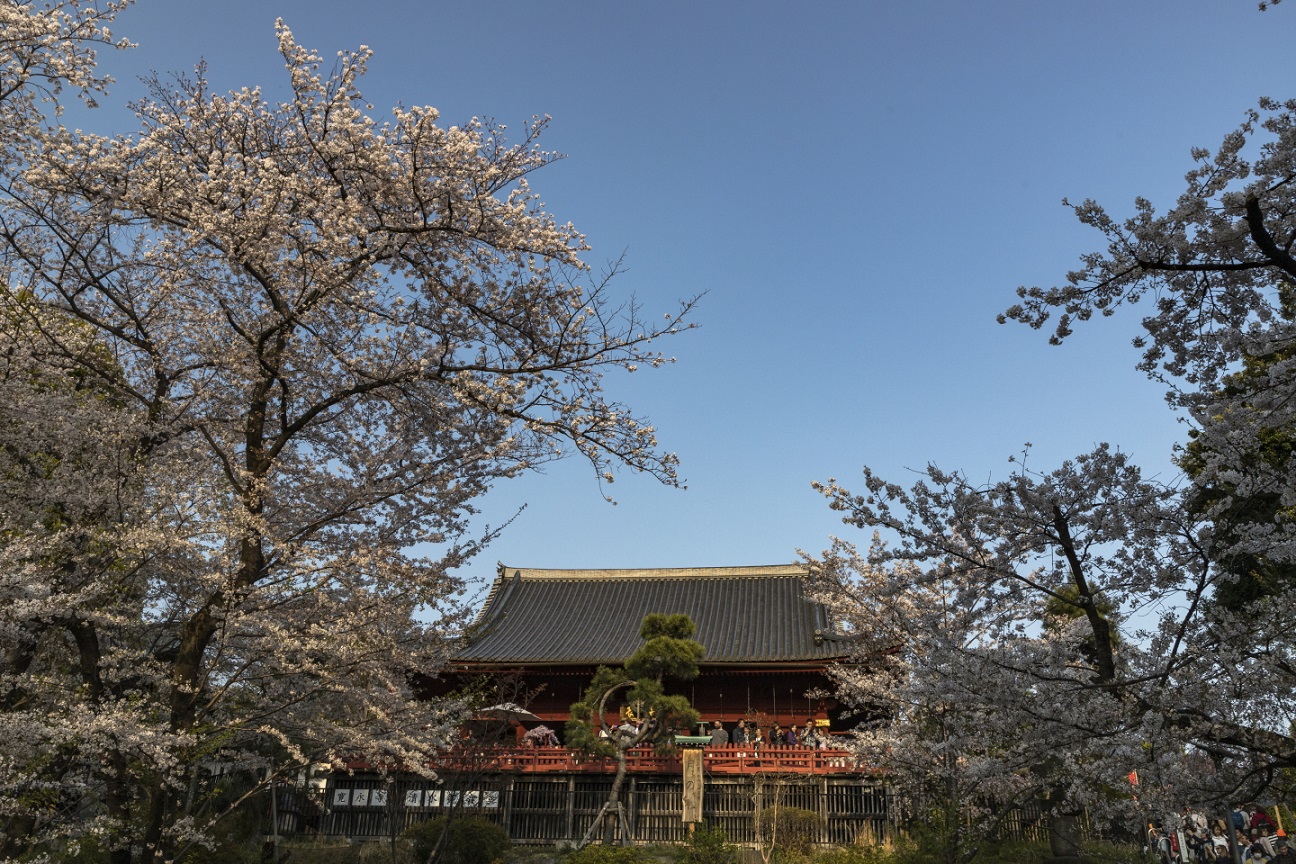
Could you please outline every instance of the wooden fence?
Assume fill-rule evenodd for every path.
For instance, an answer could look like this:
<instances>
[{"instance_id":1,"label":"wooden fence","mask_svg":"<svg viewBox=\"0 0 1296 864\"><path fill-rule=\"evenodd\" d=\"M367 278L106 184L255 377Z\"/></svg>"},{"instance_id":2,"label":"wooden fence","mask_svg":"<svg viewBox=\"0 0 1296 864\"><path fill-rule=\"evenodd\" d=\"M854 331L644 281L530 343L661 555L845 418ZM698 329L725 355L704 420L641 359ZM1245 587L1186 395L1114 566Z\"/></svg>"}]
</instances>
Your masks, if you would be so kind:
<instances>
[{"instance_id":1,"label":"wooden fence","mask_svg":"<svg viewBox=\"0 0 1296 864\"><path fill-rule=\"evenodd\" d=\"M399 773L379 774L357 765L354 772L333 774L324 785L306 789L280 787L274 810L281 834L311 834L373 839L394 837L423 820L451 812L501 823L517 843L550 844L582 838L608 796L616 760L582 757L564 748L492 749L444 759L437 764L441 779L434 781ZM759 752L735 746L704 749L703 819L723 829L733 842L750 846L756 843L756 814L768 807L796 808L818 813L820 844L879 843L894 835L894 824L906 818L883 778L844 751L817 751L804 748L768 748ZM687 826L681 821L682 774L678 755L659 756L647 748L631 752L622 800L637 840L642 843L680 843L687 839ZM1004 837L1046 839L1046 813L1038 801L1007 813L999 829Z\"/></svg>"},{"instance_id":2,"label":"wooden fence","mask_svg":"<svg viewBox=\"0 0 1296 864\"><path fill-rule=\"evenodd\" d=\"M580 773L553 775L485 773L460 776L444 774L441 782L370 775L334 776L323 790L281 792L276 805L282 834L314 834L376 839L394 836L424 819L449 812L483 818L502 824L517 843L550 844L582 838L607 798L613 777ZM734 843L751 844L756 840L754 815L763 807L801 808L820 814L820 842L839 844L878 840L887 834L888 792L871 778L766 773L708 776L704 785L703 816L707 823L723 828ZM679 775L630 775L623 790L623 800L638 843L681 843L687 840L687 827L681 820L682 779Z\"/></svg>"}]
</instances>

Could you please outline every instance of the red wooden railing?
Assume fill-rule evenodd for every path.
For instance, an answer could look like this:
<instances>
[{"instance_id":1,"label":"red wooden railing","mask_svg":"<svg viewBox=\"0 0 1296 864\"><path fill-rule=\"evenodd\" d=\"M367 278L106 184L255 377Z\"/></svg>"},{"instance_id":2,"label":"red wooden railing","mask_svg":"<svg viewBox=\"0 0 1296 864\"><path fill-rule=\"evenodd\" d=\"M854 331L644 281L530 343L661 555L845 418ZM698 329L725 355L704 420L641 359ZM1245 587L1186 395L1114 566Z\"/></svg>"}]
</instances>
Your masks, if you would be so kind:
<instances>
[{"instance_id":1,"label":"red wooden railing","mask_svg":"<svg viewBox=\"0 0 1296 864\"><path fill-rule=\"evenodd\" d=\"M738 775L764 772L811 774L871 773L872 769L859 763L855 755L848 751L835 749L816 749L794 746L765 746L756 751L746 744L703 748L704 772L721 775ZM533 748L477 748L447 752L436 763L436 767L446 770L496 771L526 773L614 773L617 761L610 757L591 757L563 747L537 747ZM678 773L682 770L680 753L658 756L650 746L631 750L627 755L627 770L634 773Z\"/></svg>"}]
</instances>

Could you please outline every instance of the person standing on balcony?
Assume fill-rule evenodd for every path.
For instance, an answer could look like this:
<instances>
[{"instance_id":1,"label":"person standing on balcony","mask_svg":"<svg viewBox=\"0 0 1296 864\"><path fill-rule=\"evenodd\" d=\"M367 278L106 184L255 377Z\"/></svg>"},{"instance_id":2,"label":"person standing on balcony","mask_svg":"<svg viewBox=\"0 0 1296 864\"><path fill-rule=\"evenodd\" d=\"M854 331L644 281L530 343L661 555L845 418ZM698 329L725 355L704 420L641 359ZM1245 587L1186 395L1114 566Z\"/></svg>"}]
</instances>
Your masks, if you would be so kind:
<instances>
[{"instance_id":1,"label":"person standing on balcony","mask_svg":"<svg viewBox=\"0 0 1296 864\"><path fill-rule=\"evenodd\" d=\"M725 730L721 721L718 720L714 722L714 728L711 735L710 746L716 747L729 745L729 736L727 731Z\"/></svg>"}]
</instances>

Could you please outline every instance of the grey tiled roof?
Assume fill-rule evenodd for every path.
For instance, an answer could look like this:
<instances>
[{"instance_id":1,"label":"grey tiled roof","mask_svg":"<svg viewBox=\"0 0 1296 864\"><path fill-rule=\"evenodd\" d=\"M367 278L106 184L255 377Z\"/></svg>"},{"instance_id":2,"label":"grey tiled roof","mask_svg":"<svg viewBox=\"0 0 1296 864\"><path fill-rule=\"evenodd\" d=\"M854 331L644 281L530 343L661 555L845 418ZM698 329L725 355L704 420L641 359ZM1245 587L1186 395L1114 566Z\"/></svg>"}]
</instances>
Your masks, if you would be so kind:
<instances>
[{"instance_id":1,"label":"grey tiled roof","mask_svg":"<svg viewBox=\"0 0 1296 864\"><path fill-rule=\"evenodd\" d=\"M457 656L457 660L489 663L620 664L642 644L637 631L647 613L685 613L698 627L697 639L707 649L703 663L824 660L843 655L842 646L828 639L816 644L816 630L831 629L825 608L807 598L803 589L804 567L797 565L636 570L543 570L502 567L474 627L471 642Z\"/></svg>"}]
</instances>

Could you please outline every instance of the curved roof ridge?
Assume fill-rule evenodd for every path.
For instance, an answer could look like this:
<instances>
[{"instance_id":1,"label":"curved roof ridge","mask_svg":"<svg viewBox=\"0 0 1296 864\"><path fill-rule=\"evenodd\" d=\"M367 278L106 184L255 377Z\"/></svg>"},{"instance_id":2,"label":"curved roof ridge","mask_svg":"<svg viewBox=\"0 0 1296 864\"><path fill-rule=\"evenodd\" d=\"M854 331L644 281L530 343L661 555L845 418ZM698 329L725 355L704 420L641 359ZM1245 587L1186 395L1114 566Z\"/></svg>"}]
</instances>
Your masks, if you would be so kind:
<instances>
[{"instance_id":1,"label":"curved roof ridge","mask_svg":"<svg viewBox=\"0 0 1296 864\"><path fill-rule=\"evenodd\" d=\"M747 577L764 578L784 576L804 577L809 573L805 564L781 564L736 566L656 568L530 568L501 565L501 572L509 575L520 574L522 579L575 579L668 578Z\"/></svg>"}]
</instances>

